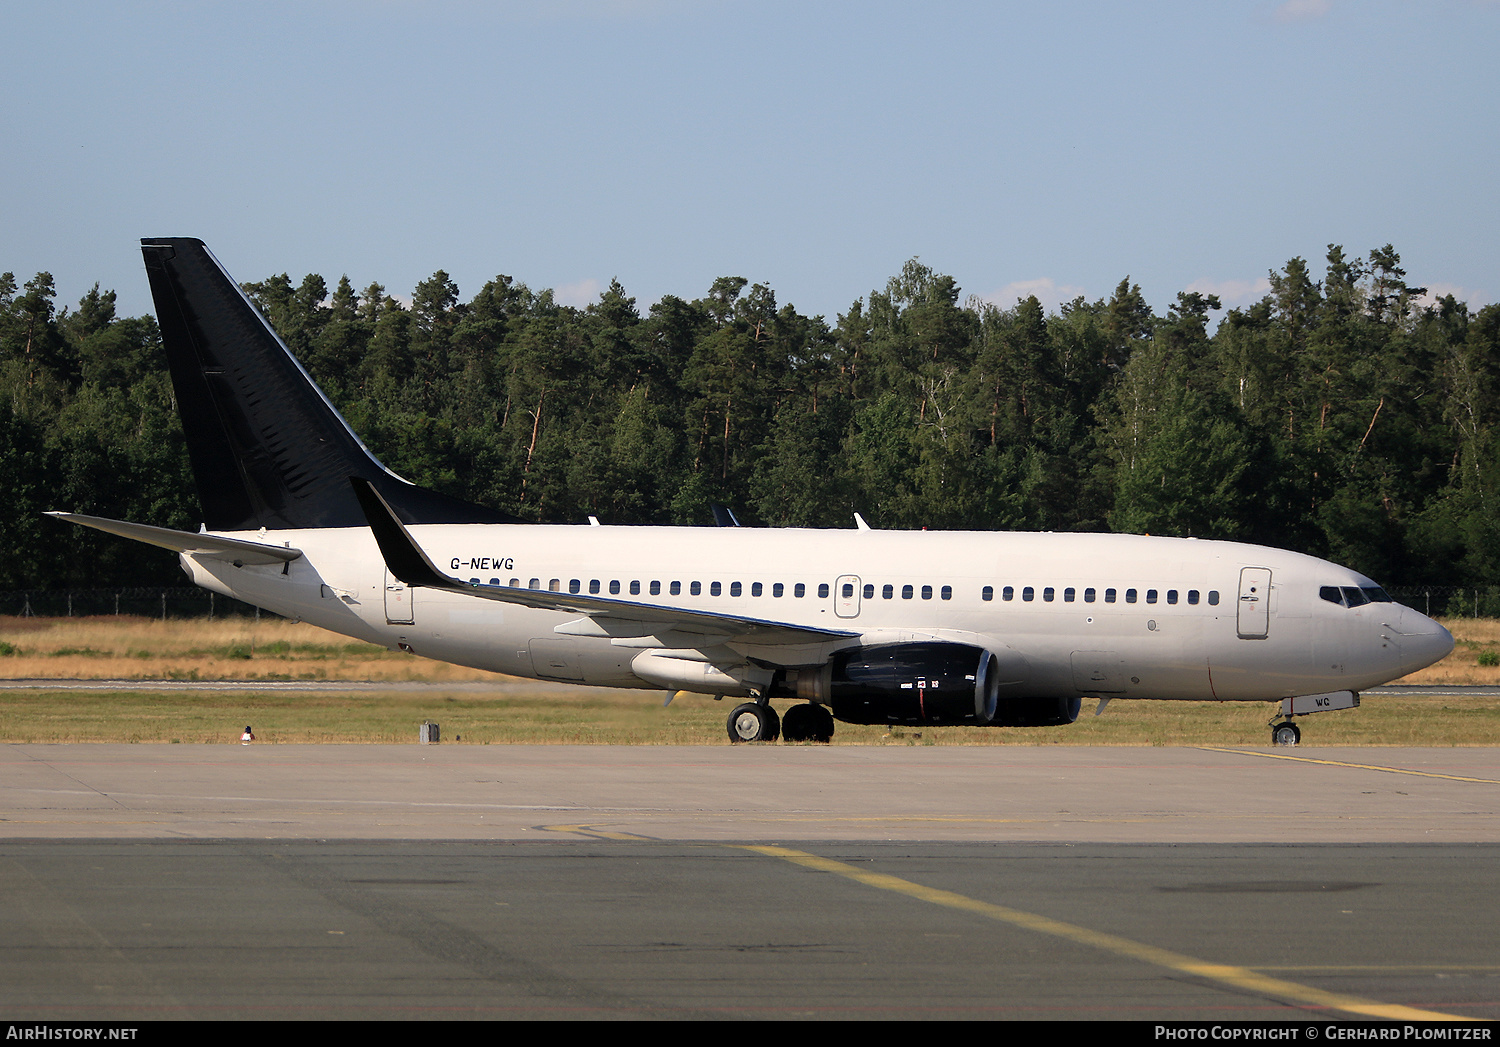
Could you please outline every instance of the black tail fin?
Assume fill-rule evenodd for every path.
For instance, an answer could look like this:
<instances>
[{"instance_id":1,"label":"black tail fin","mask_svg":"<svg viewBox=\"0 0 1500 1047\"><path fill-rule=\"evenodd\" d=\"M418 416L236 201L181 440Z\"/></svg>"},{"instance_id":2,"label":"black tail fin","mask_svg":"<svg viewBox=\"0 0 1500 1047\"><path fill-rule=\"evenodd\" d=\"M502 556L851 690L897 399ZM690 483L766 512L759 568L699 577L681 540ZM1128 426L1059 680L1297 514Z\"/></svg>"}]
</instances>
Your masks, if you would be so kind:
<instances>
[{"instance_id":1,"label":"black tail fin","mask_svg":"<svg viewBox=\"0 0 1500 1047\"><path fill-rule=\"evenodd\" d=\"M201 241L188 238L143 238L142 249L207 528L218 531L326 527L366 527L366 521L348 478L368 479L406 523L515 523L514 517L410 484L385 468L364 445Z\"/></svg>"}]
</instances>

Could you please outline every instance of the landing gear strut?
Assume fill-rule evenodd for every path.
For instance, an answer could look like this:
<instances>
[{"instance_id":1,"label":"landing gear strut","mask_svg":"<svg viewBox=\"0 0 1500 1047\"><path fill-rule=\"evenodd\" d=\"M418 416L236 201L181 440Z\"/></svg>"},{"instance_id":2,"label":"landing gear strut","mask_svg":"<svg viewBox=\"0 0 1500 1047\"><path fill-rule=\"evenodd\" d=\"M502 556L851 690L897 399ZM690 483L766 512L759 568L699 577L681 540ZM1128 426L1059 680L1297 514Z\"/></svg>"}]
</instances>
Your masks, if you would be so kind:
<instances>
[{"instance_id":1,"label":"landing gear strut","mask_svg":"<svg viewBox=\"0 0 1500 1047\"><path fill-rule=\"evenodd\" d=\"M751 702L734 707L728 718L727 727L730 740L735 743L760 741L771 742L776 740L780 732L780 720L777 713L767 704Z\"/></svg>"}]
</instances>

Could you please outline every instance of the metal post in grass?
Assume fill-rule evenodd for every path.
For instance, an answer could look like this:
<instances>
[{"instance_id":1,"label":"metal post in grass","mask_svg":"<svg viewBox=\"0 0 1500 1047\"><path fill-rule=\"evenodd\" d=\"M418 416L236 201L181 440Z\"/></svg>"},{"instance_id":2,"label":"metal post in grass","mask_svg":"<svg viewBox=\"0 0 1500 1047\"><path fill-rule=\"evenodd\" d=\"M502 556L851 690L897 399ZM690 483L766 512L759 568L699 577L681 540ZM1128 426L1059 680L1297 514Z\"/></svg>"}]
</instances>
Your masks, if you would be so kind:
<instances>
[{"instance_id":1,"label":"metal post in grass","mask_svg":"<svg viewBox=\"0 0 1500 1047\"><path fill-rule=\"evenodd\" d=\"M166 619L166 595L165 590L161 590L160 596L161 600L161 619L164 623Z\"/></svg>"}]
</instances>

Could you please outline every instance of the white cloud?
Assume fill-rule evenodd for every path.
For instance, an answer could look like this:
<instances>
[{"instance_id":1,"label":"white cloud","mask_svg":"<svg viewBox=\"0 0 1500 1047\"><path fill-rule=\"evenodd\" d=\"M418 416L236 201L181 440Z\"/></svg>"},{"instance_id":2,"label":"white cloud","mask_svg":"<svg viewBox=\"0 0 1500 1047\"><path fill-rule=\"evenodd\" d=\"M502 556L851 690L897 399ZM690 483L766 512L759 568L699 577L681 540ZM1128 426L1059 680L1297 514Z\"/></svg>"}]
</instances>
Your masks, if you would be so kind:
<instances>
[{"instance_id":1,"label":"white cloud","mask_svg":"<svg viewBox=\"0 0 1500 1047\"><path fill-rule=\"evenodd\" d=\"M585 308L596 301L600 296L603 286L598 279L588 278L578 282L553 288L554 299L558 304L580 308Z\"/></svg>"},{"instance_id":2,"label":"white cloud","mask_svg":"<svg viewBox=\"0 0 1500 1047\"><path fill-rule=\"evenodd\" d=\"M1282 22L1309 20L1322 17L1328 13L1332 6L1332 0L1287 0L1275 10L1275 19Z\"/></svg>"},{"instance_id":3,"label":"white cloud","mask_svg":"<svg viewBox=\"0 0 1500 1047\"><path fill-rule=\"evenodd\" d=\"M1444 296L1451 294L1457 301L1467 304L1472 313L1489 302L1490 296L1484 292L1447 283L1433 283L1428 285L1426 294L1417 299L1417 308L1435 307Z\"/></svg>"},{"instance_id":4,"label":"white cloud","mask_svg":"<svg viewBox=\"0 0 1500 1047\"><path fill-rule=\"evenodd\" d=\"M1262 299L1270 290L1269 278L1262 277L1254 280L1235 279L1216 281L1201 278L1194 281L1184 289L1189 292L1217 295L1226 309L1245 306Z\"/></svg>"},{"instance_id":5,"label":"white cloud","mask_svg":"<svg viewBox=\"0 0 1500 1047\"><path fill-rule=\"evenodd\" d=\"M975 296L981 301L991 304L1000 309L1012 309L1019 301L1035 294L1048 313L1056 313L1062 305L1086 293L1084 288L1075 285L1059 284L1050 278L1039 278L1013 282L989 294Z\"/></svg>"}]
</instances>

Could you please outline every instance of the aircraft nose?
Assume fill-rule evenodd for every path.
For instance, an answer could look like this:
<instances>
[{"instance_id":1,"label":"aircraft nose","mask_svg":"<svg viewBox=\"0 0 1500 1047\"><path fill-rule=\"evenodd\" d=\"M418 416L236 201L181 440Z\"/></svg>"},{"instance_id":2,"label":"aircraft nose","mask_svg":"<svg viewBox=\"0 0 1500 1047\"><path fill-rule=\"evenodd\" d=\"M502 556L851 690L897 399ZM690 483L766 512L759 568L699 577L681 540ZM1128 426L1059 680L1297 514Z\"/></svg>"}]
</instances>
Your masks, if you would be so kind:
<instances>
[{"instance_id":1,"label":"aircraft nose","mask_svg":"<svg viewBox=\"0 0 1500 1047\"><path fill-rule=\"evenodd\" d=\"M1401 634L1399 640L1403 673L1410 673L1439 661L1452 651L1455 644L1451 633L1439 623L1410 608L1401 607L1400 617L1393 627Z\"/></svg>"}]
</instances>

